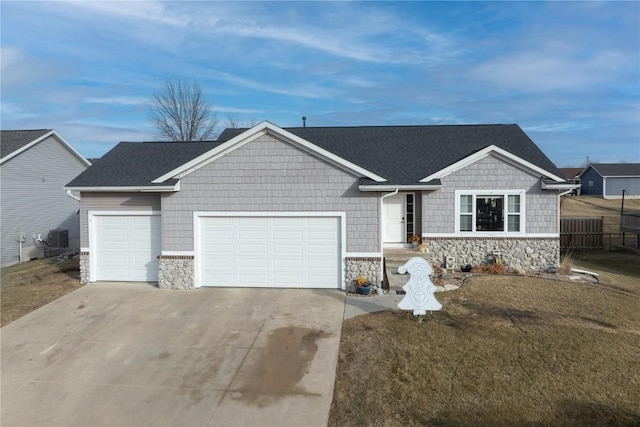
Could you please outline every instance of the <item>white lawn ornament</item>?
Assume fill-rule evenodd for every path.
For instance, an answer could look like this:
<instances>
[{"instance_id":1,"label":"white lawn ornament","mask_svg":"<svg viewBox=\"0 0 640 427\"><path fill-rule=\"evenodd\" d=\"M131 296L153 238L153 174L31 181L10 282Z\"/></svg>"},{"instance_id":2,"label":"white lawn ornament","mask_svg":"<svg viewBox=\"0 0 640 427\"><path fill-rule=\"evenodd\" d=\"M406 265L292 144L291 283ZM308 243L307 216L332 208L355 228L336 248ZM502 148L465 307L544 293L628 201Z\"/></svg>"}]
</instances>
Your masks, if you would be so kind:
<instances>
[{"instance_id":1,"label":"white lawn ornament","mask_svg":"<svg viewBox=\"0 0 640 427\"><path fill-rule=\"evenodd\" d=\"M407 282L403 287L406 293L402 300L396 305L403 310L413 310L413 316L425 315L427 310L432 311L440 310L442 306L435 298L434 293L436 289L435 285L431 282L430 277L433 273L432 267L422 258L418 257L414 257L398 268L398 273L403 274L409 273L411 276Z\"/></svg>"}]
</instances>

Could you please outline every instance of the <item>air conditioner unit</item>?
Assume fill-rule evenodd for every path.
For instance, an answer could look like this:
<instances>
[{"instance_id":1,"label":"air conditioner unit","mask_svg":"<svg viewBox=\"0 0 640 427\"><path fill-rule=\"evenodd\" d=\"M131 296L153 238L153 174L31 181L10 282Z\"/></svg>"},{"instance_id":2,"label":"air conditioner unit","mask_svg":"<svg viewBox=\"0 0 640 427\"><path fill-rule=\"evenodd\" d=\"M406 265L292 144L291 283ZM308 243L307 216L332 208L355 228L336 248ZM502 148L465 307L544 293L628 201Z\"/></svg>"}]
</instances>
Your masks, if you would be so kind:
<instances>
[{"instance_id":1,"label":"air conditioner unit","mask_svg":"<svg viewBox=\"0 0 640 427\"><path fill-rule=\"evenodd\" d=\"M49 234L49 238L50 246L54 248L66 248L69 246L68 231L67 229L53 229L55 230L50 230Z\"/></svg>"}]
</instances>

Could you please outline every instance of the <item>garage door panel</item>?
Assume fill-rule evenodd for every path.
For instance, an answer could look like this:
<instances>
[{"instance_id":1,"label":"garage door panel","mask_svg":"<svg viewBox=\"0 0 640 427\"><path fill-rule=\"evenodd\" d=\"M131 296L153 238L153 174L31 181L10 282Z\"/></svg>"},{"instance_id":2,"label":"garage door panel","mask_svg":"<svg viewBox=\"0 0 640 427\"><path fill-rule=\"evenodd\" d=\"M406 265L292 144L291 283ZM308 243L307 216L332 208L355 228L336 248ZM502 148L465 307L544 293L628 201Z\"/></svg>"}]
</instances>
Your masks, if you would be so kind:
<instances>
[{"instance_id":1,"label":"garage door panel","mask_svg":"<svg viewBox=\"0 0 640 427\"><path fill-rule=\"evenodd\" d=\"M289 255L296 256L304 253L304 245L301 243L292 243L286 244L278 243L272 245L272 253L276 255Z\"/></svg>"},{"instance_id":2,"label":"garage door panel","mask_svg":"<svg viewBox=\"0 0 640 427\"><path fill-rule=\"evenodd\" d=\"M331 288L340 288L340 219L336 217L298 217L285 215L281 217L202 217L197 219L200 238L196 248L196 262L199 272L199 285L204 286L304 287Z\"/></svg>"},{"instance_id":3,"label":"garage door panel","mask_svg":"<svg viewBox=\"0 0 640 427\"><path fill-rule=\"evenodd\" d=\"M263 242L257 243L243 243L237 244L236 248L232 251L237 254L250 255L262 255L268 252L269 246Z\"/></svg>"},{"instance_id":4,"label":"garage door panel","mask_svg":"<svg viewBox=\"0 0 640 427\"><path fill-rule=\"evenodd\" d=\"M160 219L159 215L96 215L95 219L96 237L96 280L117 281L157 281L158 275L158 266L157 257L161 252Z\"/></svg>"}]
</instances>

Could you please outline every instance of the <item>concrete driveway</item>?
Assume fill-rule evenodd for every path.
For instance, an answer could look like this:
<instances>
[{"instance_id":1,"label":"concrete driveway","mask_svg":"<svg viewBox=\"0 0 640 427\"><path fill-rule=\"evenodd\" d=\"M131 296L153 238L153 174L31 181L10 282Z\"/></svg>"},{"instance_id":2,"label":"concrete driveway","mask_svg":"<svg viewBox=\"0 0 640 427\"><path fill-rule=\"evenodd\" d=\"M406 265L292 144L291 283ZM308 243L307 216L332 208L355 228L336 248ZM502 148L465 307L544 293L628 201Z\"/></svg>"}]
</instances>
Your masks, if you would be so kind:
<instances>
[{"instance_id":1,"label":"concrete driveway","mask_svg":"<svg viewBox=\"0 0 640 427\"><path fill-rule=\"evenodd\" d=\"M285 426L326 425L332 398L345 299L345 292L328 290L255 289L200 289L192 291L163 291L148 284L132 283L98 283L86 286L6 326L1 329L1 426L26 425L92 426L111 425L257 426L262 425Z\"/></svg>"}]
</instances>

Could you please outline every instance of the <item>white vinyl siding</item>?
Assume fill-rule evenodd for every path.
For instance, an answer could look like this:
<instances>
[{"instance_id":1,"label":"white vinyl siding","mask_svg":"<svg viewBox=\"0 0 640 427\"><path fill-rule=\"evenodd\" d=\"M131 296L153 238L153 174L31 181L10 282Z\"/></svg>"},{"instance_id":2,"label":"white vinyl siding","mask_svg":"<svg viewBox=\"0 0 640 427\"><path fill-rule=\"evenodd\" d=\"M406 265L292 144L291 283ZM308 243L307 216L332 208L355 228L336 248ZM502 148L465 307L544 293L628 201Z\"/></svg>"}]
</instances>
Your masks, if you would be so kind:
<instances>
[{"instance_id":1,"label":"white vinyl siding","mask_svg":"<svg viewBox=\"0 0 640 427\"><path fill-rule=\"evenodd\" d=\"M0 168L1 196L2 205L1 214L1 265L6 266L19 262L19 247L18 238L24 235L23 253L27 258L44 256L42 249L36 249L33 237L41 234L44 240L52 229L68 229L69 246L79 250L79 220L78 215L79 203L67 195L63 187L88 167L53 136L51 136L3 163Z\"/></svg>"}]
</instances>

